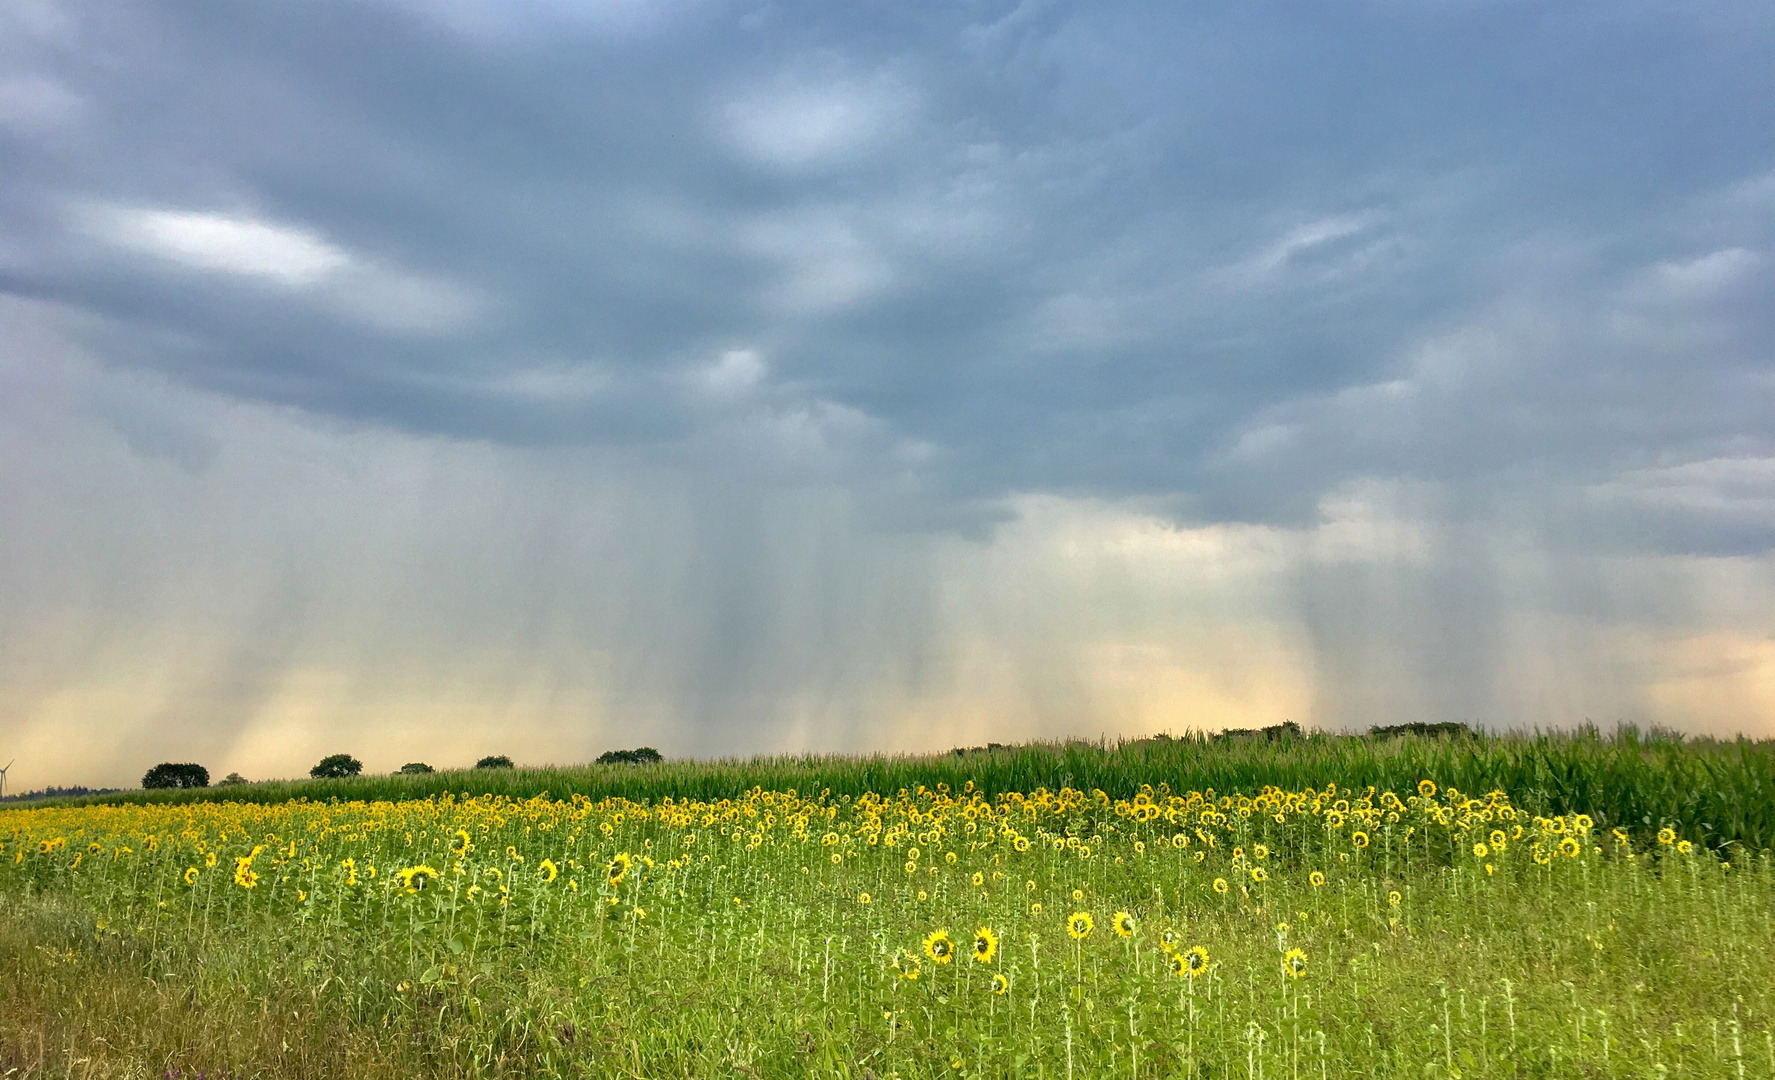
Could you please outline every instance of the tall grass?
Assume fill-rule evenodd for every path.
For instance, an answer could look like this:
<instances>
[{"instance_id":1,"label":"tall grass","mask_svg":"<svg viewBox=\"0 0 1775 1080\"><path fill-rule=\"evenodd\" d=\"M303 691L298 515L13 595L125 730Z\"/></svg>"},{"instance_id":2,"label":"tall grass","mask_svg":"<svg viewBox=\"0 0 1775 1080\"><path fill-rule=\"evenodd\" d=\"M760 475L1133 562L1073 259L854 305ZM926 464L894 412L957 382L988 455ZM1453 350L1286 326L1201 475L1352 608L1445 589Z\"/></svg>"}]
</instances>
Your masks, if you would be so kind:
<instances>
[{"instance_id":1,"label":"tall grass","mask_svg":"<svg viewBox=\"0 0 1775 1080\"><path fill-rule=\"evenodd\" d=\"M1524 733L1446 738L1407 736L1383 739L1314 733L1300 738L1215 738L1198 735L1107 743L1076 742L1032 744L927 756L790 756L675 762L652 766L586 765L257 783L230 787L174 791L142 791L56 802L61 805L217 801L278 803L290 800L406 800L448 793L519 797L619 796L637 800L726 798L758 788L839 795L973 783L986 794L1068 786L1127 798L1146 785L1169 784L1173 790L1255 791L1267 785L1293 790L1331 782L1404 790L1427 776L1469 791L1505 790L1521 808L1537 814L1590 813L1605 827L1623 827L1643 836L1669 824L1715 848L1736 844L1754 850L1775 848L1775 740L1689 738L1627 727L1605 736L1592 729L1571 733Z\"/></svg>"}]
</instances>

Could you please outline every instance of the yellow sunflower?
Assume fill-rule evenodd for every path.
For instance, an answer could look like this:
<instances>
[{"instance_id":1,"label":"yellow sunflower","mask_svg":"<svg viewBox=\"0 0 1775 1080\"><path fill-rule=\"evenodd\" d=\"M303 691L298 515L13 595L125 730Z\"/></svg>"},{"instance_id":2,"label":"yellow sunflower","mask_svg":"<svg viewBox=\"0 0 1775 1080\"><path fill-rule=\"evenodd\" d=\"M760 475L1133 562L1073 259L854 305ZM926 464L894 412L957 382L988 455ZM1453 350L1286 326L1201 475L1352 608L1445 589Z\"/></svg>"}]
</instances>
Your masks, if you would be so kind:
<instances>
[{"instance_id":1,"label":"yellow sunflower","mask_svg":"<svg viewBox=\"0 0 1775 1080\"><path fill-rule=\"evenodd\" d=\"M1124 911L1118 911L1112 915L1112 927L1117 936L1125 939L1132 937L1136 930L1136 922L1131 913Z\"/></svg>"},{"instance_id":2,"label":"yellow sunflower","mask_svg":"<svg viewBox=\"0 0 1775 1080\"><path fill-rule=\"evenodd\" d=\"M1260 883L1267 879L1267 873L1265 869L1261 867L1252 867L1249 872L1253 881Z\"/></svg>"},{"instance_id":3,"label":"yellow sunflower","mask_svg":"<svg viewBox=\"0 0 1775 1080\"><path fill-rule=\"evenodd\" d=\"M470 835L467 831L458 829L454 834L450 844L451 852L459 856L469 853L473 848Z\"/></svg>"},{"instance_id":4,"label":"yellow sunflower","mask_svg":"<svg viewBox=\"0 0 1775 1080\"><path fill-rule=\"evenodd\" d=\"M1297 948L1290 948L1283 956L1281 963L1283 973L1292 978L1299 979L1305 975L1307 967L1307 956L1303 949Z\"/></svg>"},{"instance_id":5,"label":"yellow sunflower","mask_svg":"<svg viewBox=\"0 0 1775 1080\"><path fill-rule=\"evenodd\" d=\"M990 984L991 992L996 995L1003 995L1008 992L1009 984L1008 978L1002 973L995 973L992 977Z\"/></svg>"},{"instance_id":6,"label":"yellow sunflower","mask_svg":"<svg viewBox=\"0 0 1775 1080\"><path fill-rule=\"evenodd\" d=\"M1661 828L1657 835L1657 839L1660 844L1669 845L1673 844L1676 839L1675 829L1668 827Z\"/></svg>"},{"instance_id":7,"label":"yellow sunflower","mask_svg":"<svg viewBox=\"0 0 1775 1080\"><path fill-rule=\"evenodd\" d=\"M1184 972L1192 978L1201 974L1207 970L1211 962L1210 956L1205 947L1197 945L1181 955L1184 963Z\"/></svg>"},{"instance_id":8,"label":"yellow sunflower","mask_svg":"<svg viewBox=\"0 0 1775 1080\"><path fill-rule=\"evenodd\" d=\"M1166 962L1169 969L1173 975L1182 976L1188 974L1187 958L1182 954L1168 953Z\"/></svg>"},{"instance_id":9,"label":"yellow sunflower","mask_svg":"<svg viewBox=\"0 0 1775 1080\"><path fill-rule=\"evenodd\" d=\"M1478 842L1473 845L1472 851L1474 856L1478 858L1484 858L1489 854L1489 850L1486 844L1482 842Z\"/></svg>"},{"instance_id":10,"label":"yellow sunflower","mask_svg":"<svg viewBox=\"0 0 1775 1080\"><path fill-rule=\"evenodd\" d=\"M551 859L545 858L538 865L537 870L538 874L545 883L553 882L558 875L558 867Z\"/></svg>"},{"instance_id":11,"label":"yellow sunflower","mask_svg":"<svg viewBox=\"0 0 1775 1080\"><path fill-rule=\"evenodd\" d=\"M183 879L185 883L189 886L195 885L200 873L197 867L190 867L184 872Z\"/></svg>"},{"instance_id":12,"label":"yellow sunflower","mask_svg":"<svg viewBox=\"0 0 1775 1080\"><path fill-rule=\"evenodd\" d=\"M1431 780L1426 779L1419 782L1418 787L1418 793L1424 798L1433 798L1437 791L1437 785Z\"/></svg>"},{"instance_id":13,"label":"yellow sunflower","mask_svg":"<svg viewBox=\"0 0 1775 1080\"><path fill-rule=\"evenodd\" d=\"M1229 889L1229 885L1225 878L1215 878L1211 886L1215 892L1223 895L1227 893Z\"/></svg>"},{"instance_id":14,"label":"yellow sunflower","mask_svg":"<svg viewBox=\"0 0 1775 1080\"><path fill-rule=\"evenodd\" d=\"M1566 836L1560 841L1559 848L1560 852L1568 857L1575 858L1581 853L1581 846L1575 838L1570 836Z\"/></svg>"},{"instance_id":15,"label":"yellow sunflower","mask_svg":"<svg viewBox=\"0 0 1775 1080\"><path fill-rule=\"evenodd\" d=\"M924 939L923 948L926 955L934 962L940 964L947 964L952 960L956 946L945 928L933 932Z\"/></svg>"},{"instance_id":16,"label":"yellow sunflower","mask_svg":"<svg viewBox=\"0 0 1775 1080\"><path fill-rule=\"evenodd\" d=\"M1367 833L1359 830L1351 834L1351 838L1353 846L1360 850L1369 846L1370 839Z\"/></svg>"},{"instance_id":17,"label":"yellow sunflower","mask_svg":"<svg viewBox=\"0 0 1775 1080\"><path fill-rule=\"evenodd\" d=\"M1174 952L1180 940L1180 935L1173 929L1166 929L1160 935L1160 948L1167 954Z\"/></svg>"},{"instance_id":18,"label":"yellow sunflower","mask_svg":"<svg viewBox=\"0 0 1775 1080\"><path fill-rule=\"evenodd\" d=\"M1070 916L1067 923L1067 929L1070 936L1076 940L1082 940L1090 934L1094 927L1094 921L1090 913L1083 911L1077 911Z\"/></svg>"},{"instance_id":19,"label":"yellow sunflower","mask_svg":"<svg viewBox=\"0 0 1775 1080\"><path fill-rule=\"evenodd\" d=\"M404 868L395 875L398 886L410 894L416 894L431 886L439 876L439 872L425 863Z\"/></svg>"},{"instance_id":20,"label":"yellow sunflower","mask_svg":"<svg viewBox=\"0 0 1775 1080\"><path fill-rule=\"evenodd\" d=\"M998 949L998 937L990 927L982 926L977 929L972 948L973 959L980 963L990 963L995 959Z\"/></svg>"},{"instance_id":21,"label":"yellow sunflower","mask_svg":"<svg viewBox=\"0 0 1775 1080\"><path fill-rule=\"evenodd\" d=\"M1321 871L1315 870L1309 874L1309 881L1312 886L1316 888L1323 886L1327 880L1325 876Z\"/></svg>"},{"instance_id":22,"label":"yellow sunflower","mask_svg":"<svg viewBox=\"0 0 1775 1080\"><path fill-rule=\"evenodd\" d=\"M628 873L632 865L632 858L628 853L622 852L613 857L607 867L607 878L612 885L620 883Z\"/></svg>"}]
</instances>

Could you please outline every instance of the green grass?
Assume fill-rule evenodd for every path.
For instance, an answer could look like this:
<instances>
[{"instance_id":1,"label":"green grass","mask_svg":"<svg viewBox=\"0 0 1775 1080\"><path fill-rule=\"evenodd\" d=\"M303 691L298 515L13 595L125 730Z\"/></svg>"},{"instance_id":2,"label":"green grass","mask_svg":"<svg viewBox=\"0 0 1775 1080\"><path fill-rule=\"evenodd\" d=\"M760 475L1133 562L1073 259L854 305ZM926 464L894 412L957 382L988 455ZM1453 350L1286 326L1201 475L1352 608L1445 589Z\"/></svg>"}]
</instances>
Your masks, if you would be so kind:
<instances>
[{"instance_id":1,"label":"green grass","mask_svg":"<svg viewBox=\"0 0 1775 1080\"><path fill-rule=\"evenodd\" d=\"M1402 804L1353 797L1351 778L1319 775L1311 792L1274 805L1160 799L1162 816L1074 791L1055 798L972 801L959 789L875 800L822 791L706 803L493 798L274 804L196 802L0 811L0 1076L153 1078L660 1077L1048 1078L1647 1077L1735 1078L1775 1075L1775 867L1768 854L1632 840L1448 793L1422 800L1412 776ZM1165 932L1213 958L1196 980L1167 970ZM1135 769L1153 747L1046 752ZM1196 747L1288 763L1301 747ZM400 888L398 871L425 864L443 873L421 890ZM921 946L944 928L960 954L937 964ZM999 947L984 964L969 959L979 926L993 928ZM1079 942L1065 932L1070 912L1090 912L1096 928ZM1449 746L1372 747L1367 757L1448 752ZM1288 948L1306 956L1299 979L1281 968ZM1131 936L1111 931L1118 910L1134 916Z\"/></svg>"},{"instance_id":2,"label":"green grass","mask_svg":"<svg viewBox=\"0 0 1775 1080\"><path fill-rule=\"evenodd\" d=\"M673 762L658 766L599 765L443 772L427 775L267 782L225 788L140 792L53 802L67 805L236 801L273 804L293 799L402 800L453 794L637 799L734 797L754 788L851 795L973 782L987 794L1068 786L1129 797L1144 784L1168 783L1175 790L1257 791L1267 784L1293 790L1335 777L1344 783L1402 790L1428 775L1470 791L1505 790L1523 808L1542 815L1586 811L1607 827L1625 826L1643 838L1668 823L1715 849L1734 844L1757 850L1775 847L1775 740L1685 738L1624 728L1607 738L1592 731L1439 738L1405 737L1382 739L1317 734L1301 739L1215 739L1197 736L1103 744L1081 742L1025 745L956 755L789 757Z\"/></svg>"}]
</instances>

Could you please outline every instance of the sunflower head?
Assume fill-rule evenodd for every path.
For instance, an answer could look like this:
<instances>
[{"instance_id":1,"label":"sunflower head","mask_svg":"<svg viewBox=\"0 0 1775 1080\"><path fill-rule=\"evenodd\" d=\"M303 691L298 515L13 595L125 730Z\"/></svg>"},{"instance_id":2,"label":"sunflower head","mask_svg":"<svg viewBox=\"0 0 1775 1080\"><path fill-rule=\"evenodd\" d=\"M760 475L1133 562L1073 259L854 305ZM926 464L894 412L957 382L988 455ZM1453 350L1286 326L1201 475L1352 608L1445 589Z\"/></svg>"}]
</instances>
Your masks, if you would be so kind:
<instances>
[{"instance_id":1,"label":"sunflower head","mask_svg":"<svg viewBox=\"0 0 1775 1080\"><path fill-rule=\"evenodd\" d=\"M396 880L400 888L411 894L416 894L433 885L440 875L436 869L424 864L406 867L396 874Z\"/></svg>"},{"instance_id":2,"label":"sunflower head","mask_svg":"<svg viewBox=\"0 0 1775 1080\"><path fill-rule=\"evenodd\" d=\"M1475 857L1480 858L1485 858L1489 853L1489 847L1483 842L1478 842L1473 845L1472 851Z\"/></svg>"},{"instance_id":3,"label":"sunflower head","mask_svg":"<svg viewBox=\"0 0 1775 1080\"><path fill-rule=\"evenodd\" d=\"M1215 892L1223 895L1227 893L1229 889L1228 882L1223 878L1215 878L1211 886Z\"/></svg>"},{"instance_id":4,"label":"sunflower head","mask_svg":"<svg viewBox=\"0 0 1775 1080\"><path fill-rule=\"evenodd\" d=\"M993 994L1002 996L1008 992L1009 985L1008 978L1002 973L995 973L992 977L990 985Z\"/></svg>"},{"instance_id":5,"label":"sunflower head","mask_svg":"<svg viewBox=\"0 0 1775 1080\"><path fill-rule=\"evenodd\" d=\"M545 858L539 863L537 870L538 874L545 883L554 881L558 875L558 866L550 859Z\"/></svg>"},{"instance_id":6,"label":"sunflower head","mask_svg":"<svg viewBox=\"0 0 1775 1080\"><path fill-rule=\"evenodd\" d=\"M1183 976L1188 973L1187 960L1183 954L1170 953L1167 957L1167 965L1173 975Z\"/></svg>"},{"instance_id":7,"label":"sunflower head","mask_svg":"<svg viewBox=\"0 0 1775 1080\"><path fill-rule=\"evenodd\" d=\"M938 929L925 938L923 944L925 955L937 964L948 964L953 958L955 951L955 944L946 929Z\"/></svg>"},{"instance_id":8,"label":"sunflower head","mask_svg":"<svg viewBox=\"0 0 1775 1080\"><path fill-rule=\"evenodd\" d=\"M1125 939L1132 937L1136 929L1136 922L1131 913L1124 911L1118 911L1112 917L1112 926L1117 936Z\"/></svg>"},{"instance_id":9,"label":"sunflower head","mask_svg":"<svg viewBox=\"0 0 1775 1080\"><path fill-rule=\"evenodd\" d=\"M188 886L195 885L200 873L197 867L190 867L183 873L183 880Z\"/></svg>"},{"instance_id":10,"label":"sunflower head","mask_svg":"<svg viewBox=\"0 0 1775 1080\"><path fill-rule=\"evenodd\" d=\"M1674 829L1668 826L1660 829L1657 835L1657 839L1660 844L1669 845L1673 844L1676 839L1676 834Z\"/></svg>"},{"instance_id":11,"label":"sunflower head","mask_svg":"<svg viewBox=\"0 0 1775 1080\"><path fill-rule=\"evenodd\" d=\"M1693 850L1693 845L1691 841L1685 839L1678 842L1675 846L1678 852L1685 855L1691 854Z\"/></svg>"},{"instance_id":12,"label":"sunflower head","mask_svg":"<svg viewBox=\"0 0 1775 1080\"><path fill-rule=\"evenodd\" d=\"M1192 948L1182 955L1185 971L1192 978L1205 972L1211 964L1209 955L1205 947L1199 945Z\"/></svg>"},{"instance_id":13,"label":"sunflower head","mask_svg":"<svg viewBox=\"0 0 1775 1080\"><path fill-rule=\"evenodd\" d=\"M996 958L998 947L998 937L990 927L982 926L977 929L972 948L973 959L981 963L990 963Z\"/></svg>"},{"instance_id":14,"label":"sunflower head","mask_svg":"<svg viewBox=\"0 0 1775 1080\"><path fill-rule=\"evenodd\" d=\"M1575 858L1581 853L1581 846L1575 838L1570 836L1566 836L1560 841L1559 848L1560 852L1569 857Z\"/></svg>"},{"instance_id":15,"label":"sunflower head","mask_svg":"<svg viewBox=\"0 0 1775 1080\"><path fill-rule=\"evenodd\" d=\"M1309 881L1312 886L1316 888L1321 887L1325 884L1326 878L1322 871L1314 870L1309 875Z\"/></svg>"},{"instance_id":16,"label":"sunflower head","mask_svg":"<svg viewBox=\"0 0 1775 1080\"><path fill-rule=\"evenodd\" d=\"M1159 939L1161 950L1168 954L1174 951L1180 940L1180 935L1173 929L1167 929L1160 933Z\"/></svg>"},{"instance_id":17,"label":"sunflower head","mask_svg":"<svg viewBox=\"0 0 1775 1080\"><path fill-rule=\"evenodd\" d=\"M452 853L459 856L465 855L473 849L470 834L465 830L460 829L455 832L449 845Z\"/></svg>"},{"instance_id":18,"label":"sunflower head","mask_svg":"<svg viewBox=\"0 0 1775 1080\"><path fill-rule=\"evenodd\" d=\"M622 852L613 857L607 868L607 876L610 884L617 884L621 882L629 871L632 865L632 858L627 852Z\"/></svg>"},{"instance_id":19,"label":"sunflower head","mask_svg":"<svg viewBox=\"0 0 1775 1080\"><path fill-rule=\"evenodd\" d=\"M1388 893L1388 902L1390 906L1400 906L1402 902L1402 897L1401 893L1395 890Z\"/></svg>"},{"instance_id":20,"label":"sunflower head","mask_svg":"<svg viewBox=\"0 0 1775 1080\"><path fill-rule=\"evenodd\" d=\"M1249 872L1253 881L1261 883L1267 879L1267 873L1265 869L1261 867L1252 867Z\"/></svg>"},{"instance_id":21,"label":"sunflower head","mask_svg":"<svg viewBox=\"0 0 1775 1080\"><path fill-rule=\"evenodd\" d=\"M1358 849L1364 849L1369 845L1370 839L1367 833L1359 830L1352 834L1351 839L1354 846Z\"/></svg>"},{"instance_id":22,"label":"sunflower head","mask_svg":"<svg viewBox=\"0 0 1775 1080\"><path fill-rule=\"evenodd\" d=\"M1090 934L1094 927L1094 920L1089 912L1079 911L1072 914L1067 920L1067 929L1070 936L1076 940L1082 940Z\"/></svg>"},{"instance_id":23,"label":"sunflower head","mask_svg":"<svg viewBox=\"0 0 1775 1080\"><path fill-rule=\"evenodd\" d=\"M977 871L973 873L971 880L974 886L983 886L985 880L983 872Z\"/></svg>"},{"instance_id":24,"label":"sunflower head","mask_svg":"<svg viewBox=\"0 0 1775 1080\"><path fill-rule=\"evenodd\" d=\"M1298 979L1305 975L1307 967L1307 956L1303 949L1297 948L1290 948L1283 956L1281 963L1283 973L1291 978Z\"/></svg>"},{"instance_id":25,"label":"sunflower head","mask_svg":"<svg viewBox=\"0 0 1775 1080\"><path fill-rule=\"evenodd\" d=\"M1418 785L1418 793L1424 798L1433 798L1436 794L1437 790L1437 786L1432 780L1424 779Z\"/></svg>"},{"instance_id":26,"label":"sunflower head","mask_svg":"<svg viewBox=\"0 0 1775 1080\"><path fill-rule=\"evenodd\" d=\"M1254 845L1252 854L1254 858L1261 861L1267 859L1270 852L1266 845L1260 843Z\"/></svg>"}]
</instances>

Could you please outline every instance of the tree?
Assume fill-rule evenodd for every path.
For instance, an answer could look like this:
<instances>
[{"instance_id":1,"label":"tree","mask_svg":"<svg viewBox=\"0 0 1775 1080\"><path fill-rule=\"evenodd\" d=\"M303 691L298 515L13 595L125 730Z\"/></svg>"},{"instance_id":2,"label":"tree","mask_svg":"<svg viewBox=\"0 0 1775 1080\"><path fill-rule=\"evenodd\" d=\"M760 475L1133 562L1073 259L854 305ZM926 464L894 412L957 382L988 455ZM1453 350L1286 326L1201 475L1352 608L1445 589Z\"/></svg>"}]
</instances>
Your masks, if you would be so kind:
<instances>
[{"instance_id":1,"label":"tree","mask_svg":"<svg viewBox=\"0 0 1775 1080\"><path fill-rule=\"evenodd\" d=\"M142 787L146 789L171 788L196 788L209 786L209 774L203 766L193 763L161 763L149 770L143 777Z\"/></svg>"},{"instance_id":2,"label":"tree","mask_svg":"<svg viewBox=\"0 0 1775 1080\"><path fill-rule=\"evenodd\" d=\"M334 754L324 758L309 771L312 778L345 778L358 775L362 770L362 762L347 754Z\"/></svg>"},{"instance_id":3,"label":"tree","mask_svg":"<svg viewBox=\"0 0 1775 1080\"><path fill-rule=\"evenodd\" d=\"M642 747L634 750L625 750L609 751L601 755L597 760L597 764L656 764L662 761L663 757L657 750L650 747Z\"/></svg>"},{"instance_id":4,"label":"tree","mask_svg":"<svg viewBox=\"0 0 1775 1080\"><path fill-rule=\"evenodd\" d=\"M515 768L511 757L504 755L485 756L477 762L475 768L480 769L506 769Z\"/></svg>"},{"instance_id":5,"label":"tree","mask_svg":"<svg viewBox=\"0 0 1775 1080\"><path fill-rule=\"evenodd\" d=\"M217 786L234 786L249 783L242 775L237 772L230 772L224 779L219 782Z\"/></svg>"},{"instance_id":6,"label":"tree","mask_svg":"<svg viewBox=\"0 0 1775 1080\"><path fill-rule=\"evenodd\" d=\"M420 762L411 762L403 765L398 772L402 775L418 775L435 773L435 769L428 764Z\"/></svg>"}]
</instances>

